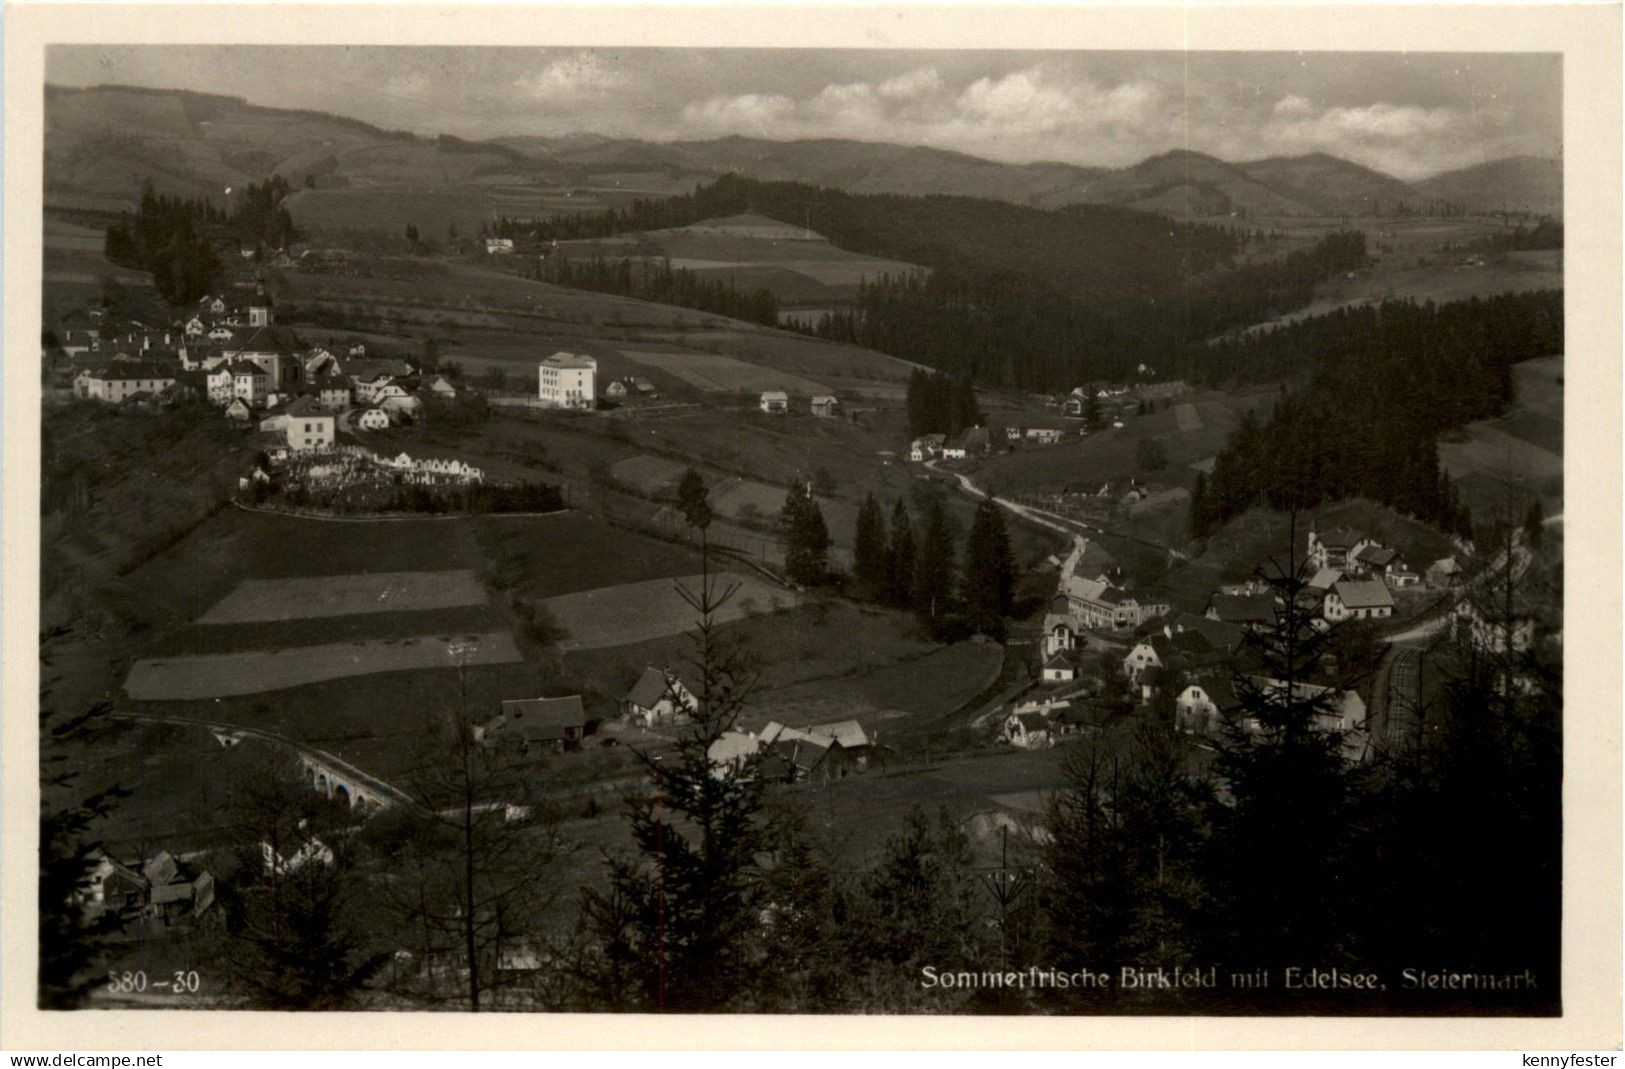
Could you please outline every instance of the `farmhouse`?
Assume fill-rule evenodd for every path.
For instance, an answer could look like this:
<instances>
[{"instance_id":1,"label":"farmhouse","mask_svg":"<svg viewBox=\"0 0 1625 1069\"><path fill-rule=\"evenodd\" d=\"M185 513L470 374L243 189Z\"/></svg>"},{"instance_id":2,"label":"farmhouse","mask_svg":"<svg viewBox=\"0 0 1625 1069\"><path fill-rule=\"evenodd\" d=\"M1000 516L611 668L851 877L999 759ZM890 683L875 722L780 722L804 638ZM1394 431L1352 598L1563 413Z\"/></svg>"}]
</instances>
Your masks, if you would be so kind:
<instances>
[{"instance_id":1,"label":"farmhouse","mask_svg":"<svg viewBox=\"0 0 1625 1069\"><path fill-rule=\"evenodd\" d=\"M606 387L605 392L606 397L613 399L620 399L626 397L628 393L628 388L626 384L623 380L614 380Z\"/></svg>"},{"instance_id":2,"label":"farmhouse","mask_svg":"<svg viewBox=\"0 0 1625 1069\"><path fill-rule=\"evenodd\" d=\"M455 399L458 395L458 390L450 381L443 376L437 376L427 384L426 389L436 397L447 400Z\"/></svg>"},{"instance_id":3,"label":"farmhouse","mask_svg":"<svg viewBox=\"0 0 1625 1069\"><path fill-rule=\"evenodd\" d=\"M252 411L245 401L240 398L235 398L228 403L224 410L224 414L227 419L237 422L247 422L252 416Z\"/></svg>"},{"instance_id":4,"label":"farmhouse","mask_svg":"<svg viewBox=\"0 0 1625 1069\"><path fill-rule=\"evenodd\" d=\"M1166 614L1170 609L1169 603L1155 598L1140 598L1100 577L1090 579L1075 574L1063 577L1062 590L1068 600L1069 611L1083 627L1116 630L1130 630L1151 619Z\"/></svg>"},{"instance_id":5,"label":"farmhouse","mask_svg":"<svg viewBox=\"0 0 1625 1069\"><path fill-rule=\"evenodd\" d=\"M813 416L821 418L836 418L839 413L839 401L834 395L819 395L812 397L810 404L810 411Z\"/></svg>"},{"instance_id":6,"label":"farmhouse","mask_svg":"<svg viewBox=\"0 0 1625 1069\"><path fill-rule=\"evenodd\" d=\"M358 403L375 404L385 389L394 382L394 375L382 372L369 375L356 375L351 377L354 387L354 397Z\"/></svg>"},{"instance_id":7,"label":"farmhouse","mask_svg":"<svg viewBox=\"0 0 1625 1069\"><path fill-rule=\"evenodd\" d=\"M359 430L369 431L386 430L390 427L390 417L384 409L377 407L372 407L364 410L356 417L355 424Z\"/></svg>"},{"instance_id":8,"label":"farmhouse","mask_svg":"<svg viewBox=\"0 0 1625 1069\"><path fill-rule=\"evenodd\" d=\"M1268 593L1238 594L1215 593L1211 598L1206 613L1207 618L1252 631L1256 631L1273 626L1276 619L1276 600Z\"/></svg>"},{"instance_id":9,"label":"farmhouse","mask_svg":"<svg viewBox=\"0 0 1625 1069\"><path fill-rule=\"evenodd\" d=\"M495 237L485 238L485 250L487 254L496 255L512 255L514 251L514 243L511 238Z\"/></svg>"},{"instance_id":10,"label":"farmhouse","mask_svg":"<svg viewBox=\"0 0 1625 1069\"><path fill-rule=\"evenodd\" d=\"M1337 622L1350 619L1378 619L1392 617L1394 601L1387 585L1380 580L1357 580L1343 579L1333 585L1332 589L1326 593L1324 603L1324 616L1328 621Z\"/></svg>"},{"instance_id":11,"label":"farmhouse","mask_svg":"<svg viewBox=\"0 0 1625 1069\"><path fill-rule=\"evenodd\" d=\"M787 779L811 778L832 779L867 770L875 744L855 719L795 729L774 721L765 726L760 737L762 744Z\"/></svg>"},{"instance_id":12,"label":"farmhouse","mask_svg":"<svg viewBox=\"0 0 1625 1069\"><path fill-rule=\"evenodd\" d=\"M1233 654L1243 644L1244 634L1242 628L1214 619L1189 613L1181 613L1172 620L1167 629L1174 633L1193 631L1201 634L1213 650L1226 655Z\"/></svg>"},{"instance_id":13,"label":"farmhouse","mask_svg":"<svg viewBox=\"0 0 1625 1069\"><path fill-rule=\"evenodd\" d=\"M538 398L545 406L570 409L592 409L596 403L595 379L598 363L593 357L560 351L542 360L538 367Z\"/></svg>"},{"instance_id":14,"label":"farmhouse","mask_svg":"<svg viewBox=\"0 0 1625 1069\"><path fill-rule=\"evenodd\" d=\"M73 897L88 921L111 915L126 920L125 933L140 936L162 935L170 926L199 917L215 903L215 879L210 872L182 864L171 852L163 851L141 862L126 864L98 850L92 855L93 864Z\"/></svg>"},{"instance_id":15,"label":"farmhouse","mask_svg":"<svg viewBox=\"0 0 1625 1069\"><path fill-rule=\"evenodd\" d=\"M485 748L519 757L539 752L560 752L578 747L585 731L585 715L580 695L566 697L506 700L501 703L501 712L473 730L475 738Z\"/></svg>"},{"instance_id":16,"label":"farmhouse","mask_svg":"<svg viewBox=\"0 0 1625 1069\"><path fill-rule=\"evenodd\" d=\"M781 390L762 391L759 401L759 407L761 411L772 414L785 414L788 410L788 395Z\"/></svg>"},{"instance_id":17,"label":"farmhouse","mask_svg":"<svg viewBox=\"0 0 1625 1069\"><path fill-rule=\"evenodd\" d=\"M115 363L105 368L81 373L74 381L75 396L112 403L120 403L142 394L155 395L177 382L175 371L160 365L145 363Z\"/></svg>"},{"instance_id":18,"label":"farmhouse","mask_svg":"<svg viewBox=\"0 0 1625 1069\"><path fill-rule=\"evenodd\" d=\"M1356 553L1354 564L1358 575L1374 575L1393 588L1409 587L1419 583L1420 577L1407 566L1398 550L1388 547L1371 545Z\"/></svg>"},{"instance_id":19,"label":"farmhouse","mask_svg":"<svg viewBox=\"0 0 1625 1069\"><path fill-rule=\"evenodd\" d=\"M647 667L622 701L623 712L635 721L646 726L677 721L691 715L699 706L694 694L674 672L651 667Z\"/></svg>"},{"instance_id":20,"label":"farmhouse","mask_svg":"<svg viewBox=\"0 0 1625 1069\"><path fill-rule=\"evenodd\" d=\"M1051 747L1056 743L1050 720L1040 712L1012 712L1005 719L1001 727L1001 738L1008 743L1022 749L1041 749Z\"/></svg>"},{"instance_id":21,"label":"farmhouse","mask_svg":"<svg viewBox=\"0 0 1625 1069\"><path fill-rule=\"evenodd\" d=\"M1328 567L1345 568L1350 566L1361 551L1378 543L1357 529L1345 526L1339 526L1324 532L1309 531L1308 536L1308 559L1317 567Z\"/></svg>"},{"instance_id":22,"label":"farmhouse","mask_svg":"<svg viewBox=\"0 0 1625 1069\"><path fill-rule=\"evenodd\" d=\"M945 436L941 434L929 434L915 439L911 444L910 459L915 462L921 462L941 455L944 447Z\"/></svg>"},{"instance_id":23,"label":"farmhouse","mask_svg":"<svg viewBox=\"0 0 1625 1069\"><path fill-rule=\"evenodd\" d=\"M267 415L260 423L260 430L284 434L289 448L295 451L313 450L330 447L336 442L336 416L310 397L299 397L281 410Z\"/></svg>"},{"instance_id":24,"label":"farmhouse","mask_svg":"<svg viewBox=\"0 0 1625 1069\"><path fill-rule=\"evenodd\" d=\"M1226 675L1214 674L1184 688L1175 699L1175 723L1178 730L1195 734L1213 736L1221 730L1223 725L1240 707L1232 682Z\"/></svg>"}]
</instances>

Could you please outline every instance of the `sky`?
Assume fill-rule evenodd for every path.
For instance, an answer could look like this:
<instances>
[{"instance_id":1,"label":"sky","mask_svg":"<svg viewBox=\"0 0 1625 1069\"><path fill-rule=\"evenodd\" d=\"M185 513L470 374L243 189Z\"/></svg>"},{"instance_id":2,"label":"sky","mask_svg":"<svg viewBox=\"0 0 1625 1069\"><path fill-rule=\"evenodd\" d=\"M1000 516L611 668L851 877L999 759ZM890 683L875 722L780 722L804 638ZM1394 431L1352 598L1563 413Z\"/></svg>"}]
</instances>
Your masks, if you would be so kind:
<instances>
[{"instance_id":1,"label":"sky","mask_svg":"<svg viewBox=\"0 0 1625 1069\"><path fill-rule=\"evenodd\" d=\"M1415 53L938 51L699 49L613 49L189 46L52 46L47 59L47 81L61 85L126 84L228 94L265 106L319 109L421 134L448 133L470 138L586 133L664 141L739 135L783 140L828 137L932 146L1008 162L1056 161L1121 167L1170 149L1192 149L1234 161L1320 151L1409 180L1510 155L1561 155L1561 57L1556 55Z\"/></svg>"}]
</instances>

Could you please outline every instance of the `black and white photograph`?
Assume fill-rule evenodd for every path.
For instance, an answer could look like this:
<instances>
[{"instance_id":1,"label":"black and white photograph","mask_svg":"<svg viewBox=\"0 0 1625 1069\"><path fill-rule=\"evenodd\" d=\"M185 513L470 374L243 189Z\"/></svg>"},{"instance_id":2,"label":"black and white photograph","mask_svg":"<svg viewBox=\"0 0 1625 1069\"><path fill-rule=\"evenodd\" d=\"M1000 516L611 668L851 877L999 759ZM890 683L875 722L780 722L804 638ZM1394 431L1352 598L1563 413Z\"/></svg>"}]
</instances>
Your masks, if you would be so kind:
<instances>
[{"instance_id":1,"label":"black and white photograph","mask_svg":"<svg viewBox=\"0 0 1625 1069\"><path fill-rule=\"evenodd\" d=\"M1619 721L1619 703L1565 703L1565 604L1608 595L1600 576L1565 584L1565 503L1617 468L1617 439L1567 476L1565 380L1619 354L1574 348L1566 280L1565 117L1577 94L1561 51L1196 49L458 44L210 43L194 39L45 46L41 157L6 160L42 172L38 348L7 353L39 392L37 492L5 504L37 515L37 682L7 714L38 704L38 930L31 1004L40 1011L304 1011L951 1016L1561 1018L1577 992L1565 983L1566 720ZM1579 655L1617 649L1617 636L1582 634Z\"/></svg>"}]
</instances>

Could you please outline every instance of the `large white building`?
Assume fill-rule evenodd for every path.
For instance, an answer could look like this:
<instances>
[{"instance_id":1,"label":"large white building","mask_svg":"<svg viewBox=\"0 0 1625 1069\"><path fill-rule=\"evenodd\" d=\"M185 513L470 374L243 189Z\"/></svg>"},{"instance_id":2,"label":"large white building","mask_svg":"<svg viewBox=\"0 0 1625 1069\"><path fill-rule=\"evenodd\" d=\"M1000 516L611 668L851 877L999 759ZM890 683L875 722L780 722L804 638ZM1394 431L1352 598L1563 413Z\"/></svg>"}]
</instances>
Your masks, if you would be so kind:
<instances>
[{"instance_id":1,"label":"large white building","mask_svg":"<svg viewBox=\"0 0 1625 1069\"><path fill-rule=\"evenodd\" d=\"M560 351L541 361L539 365L539 400L550 407L581 409L592 409L596 404L595 383L597 364L593 357Z\"/></svg>"}]
</instances>

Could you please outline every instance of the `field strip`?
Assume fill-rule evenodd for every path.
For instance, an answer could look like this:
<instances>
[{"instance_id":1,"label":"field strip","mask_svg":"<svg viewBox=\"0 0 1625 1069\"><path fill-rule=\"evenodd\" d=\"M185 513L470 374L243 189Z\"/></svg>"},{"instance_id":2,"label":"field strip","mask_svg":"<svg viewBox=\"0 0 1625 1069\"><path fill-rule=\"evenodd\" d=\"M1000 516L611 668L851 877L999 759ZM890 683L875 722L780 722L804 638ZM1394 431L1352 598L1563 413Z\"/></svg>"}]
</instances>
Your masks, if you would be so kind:
<instances>
[{"instance_id":1,"label":"field strip","mask_svg":"<svg viewBox=\"0 0 1625 1069\"><path fill-rule=\"evenodd\" d=\"M676 589L678 584L691 591L699 590L701 576L695 575L617 585L544 599L538 603L569 636L558 644L563 651L605 648L669 636L690 630L697 624L697 614ZM753 613L777 611L798 605L798 596L755 577L734 573L716 573L711 576L721 590L737 582L739 591L713 615L718 623L741 619Z\"/></svg>"},{"instance_id":2,"label":"field strip","mask_svg":"<svg viewBox=\"0 0 1625 1069\"><path fill-rule=\"evenodd\" d=\"M369 613L413 611L479 605L486 601L485 591L473 570L464 569L438 572L387 572L274 579L246 579L198 619L201 625L283 621Z\"/></svg>"},{"instance_id":3,"label":"field strip","mask_svg":"<svg viewBox=\"0 0 1625 1069\"><path fill-rule=\"evenodd\" d=\"M721 393L778 389L793 393L816 394L831 392L828 387L811 379L719 354L692 352L663 352L620 348L620 354L635 362L669 373L702 390Z\"/></svg>"},{"instance_id":4,"label":"field strip","mask_svg":"<svg viewBox=\"0 0 1625 1069\"><path fill-rule=\"evenodd\" d=\"M1195 405L1187 402L1176 404L1174 408L1174 415L1178 430L1182 432L1200 430L1203 424L1200 414Z\"/></svg>"},{"instance_id":5,"label":"field strip","mask_svg":"<svg viewBox=\"0 0 1625 1069\"><path fill-rule=\"evenodd\" d=\"M363 640L283 649L136 660L124 684L129 697L136 700L194 700L277 690L346 677L404 670L454 667L458 664L487 665L520 662L522 658L509 632L493 632L469 635L432 635L390 640ZM463 652L453 654L454 646Z\"/></svg>"}]
</instances>

